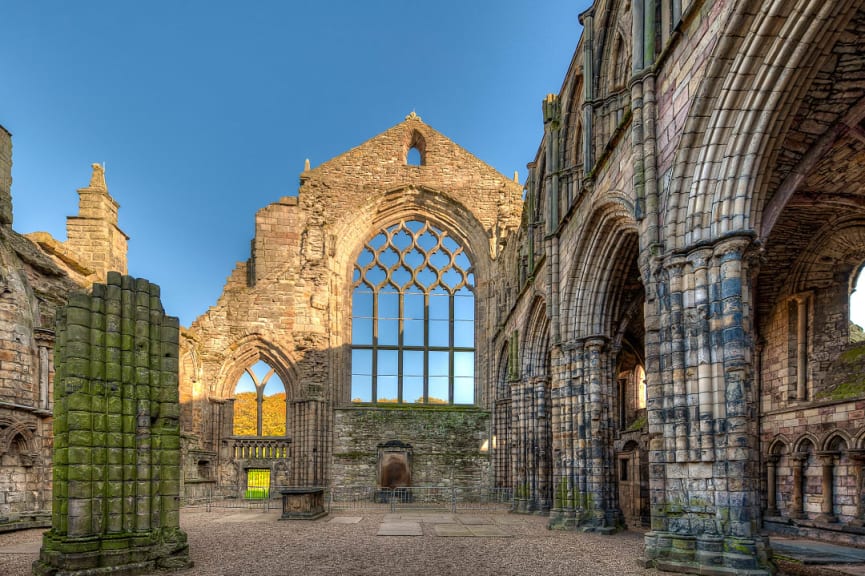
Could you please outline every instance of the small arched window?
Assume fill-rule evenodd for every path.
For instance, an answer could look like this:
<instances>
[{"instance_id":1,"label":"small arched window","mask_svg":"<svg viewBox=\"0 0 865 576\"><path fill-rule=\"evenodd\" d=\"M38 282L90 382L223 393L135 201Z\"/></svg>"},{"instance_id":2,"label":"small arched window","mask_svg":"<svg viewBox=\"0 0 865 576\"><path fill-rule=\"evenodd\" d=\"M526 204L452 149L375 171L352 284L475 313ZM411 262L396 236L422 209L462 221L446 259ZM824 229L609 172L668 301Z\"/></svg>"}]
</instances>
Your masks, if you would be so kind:
<instances>
[{"instance_id":1,"label":"small arched window","mask_svg":"<svg viewBox=\"0 0 865 576\"><path fill-rule=\"evenodd\" d=\"M417 131L413 131L407 149L405 161L406 165L415 166L423 166L426 162L426 143L424 137Z\"/></svg>"},{"instance_id":2,"label":"small arched window","mask_svg":"<svg viewBox=\"0 0 865 576\"><path fill-rule=\"evenodd\" d=\"M412 166L422 166L422 161L421 154L418 148L413 147L408 150L406 160L406 164Z\"/></svg>"},{"instance_id":3,"label":"small arched window","mask_svg":"<svg viewBox=\"0 0 865 576\"><path fill-rule=\"evenodd\" d=\"M286 390L280 378L270 366L261 360L255 364L247 368L236 384L234 396L234 412L233 435L238 436L286 436Z\"/></svg>"}]
</instances>

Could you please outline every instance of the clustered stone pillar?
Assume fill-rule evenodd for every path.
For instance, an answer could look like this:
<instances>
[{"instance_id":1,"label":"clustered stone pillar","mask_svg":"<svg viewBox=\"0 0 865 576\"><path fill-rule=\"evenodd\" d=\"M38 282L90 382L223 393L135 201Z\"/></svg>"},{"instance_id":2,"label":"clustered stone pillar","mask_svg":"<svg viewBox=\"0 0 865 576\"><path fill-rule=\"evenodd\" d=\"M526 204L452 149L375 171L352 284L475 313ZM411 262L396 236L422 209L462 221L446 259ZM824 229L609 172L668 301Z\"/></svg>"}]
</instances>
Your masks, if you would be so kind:
<instances>
[{"instance_id":1,"label":"clustered stone pillar","mask_svg":"<svg viewBox=\"0 0 865 576\"><path fill-rule=\"evenodd\" d=\"M124 574L148 573L158 569L177 569L191 566L185 534L179 527L180 441L179 430L178 363L179 324L176 318L164 316L158 286L111 271L105 284L94 284L91 294L71 294L68 305L59 311L55 359L54 473L52 527L44 536L39 559L34 564L34 574L47 575Z\"/></svg>"},{"instance_id":2,"label":"clustered stone pillar","mask_svg":"<svg viewBox=\"0 0 865 576\"><path fill-rule=\"evenodd\" d=\"M663 263L662 283L654 303L657 317L647 318L647 364L661 384L649 384L648 414L651 439L650 458L650 483L653 530L645 535L647 563L665 571L689 571L709 565L713 574L770 574L767 539L759 533L761 476L756 465L758 437L753 415L757 403L752 371L750 278L754 271L750 252L752 244L750 236L731 236L683 254L672 254ZM666 358L670 361L656 364L656 358Z\"/></svg>"}]
</instances>

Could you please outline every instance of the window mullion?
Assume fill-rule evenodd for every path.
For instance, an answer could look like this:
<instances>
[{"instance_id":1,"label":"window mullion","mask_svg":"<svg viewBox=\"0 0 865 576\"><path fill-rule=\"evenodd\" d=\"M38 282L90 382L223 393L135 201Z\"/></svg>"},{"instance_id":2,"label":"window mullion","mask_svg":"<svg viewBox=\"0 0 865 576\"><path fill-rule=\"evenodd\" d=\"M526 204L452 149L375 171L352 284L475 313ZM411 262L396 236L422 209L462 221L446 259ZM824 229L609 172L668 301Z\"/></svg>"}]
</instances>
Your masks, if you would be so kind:
<instances>
[{"instance_id":1,"label":"window mullion","mask_svg":"<svg viewBox=\"0 0 865 576\"><path fill-rule=\"evenodd\" d=\"M449 291L449 308L448 329L449 333L448 348L448 372L449 404L454 404L454 319L454 294Z\"/></svg>"},{"instance_id":2,"label":"window mullion","mask_svg":"<svg viewBox=\"0 0 865 576\"><path fill-rule=\"evenodd\" d=\"M404 403L403 392L403 372L404 368L403 357L404 332L403 328L404 306L403 294L401 290L398 294L398 338L397 353L398 367L397 371L398 385L398 403Z\"/></svg>"},{"instance_id":3,"label":"window mullion","mask_svg":"<svg viewBox=\"0 0 865 576\"><path fill-rule=\"evenodd\" d=\"M263 387L256 386L257 414L256 428L258 437L262 437L263 423L263 417L262 413L263 407Z\"/></svg>"},{"instance_id":4,"label":"window mullion","mask_svg":"<svg viewBox=\"0 0 865 576\"><path fill-rule=\"evenodd\" d=\"M424 326L423 330L424 334L423 345L424 343L423 354L423 400L425 404L429 404L429 327L430 319L429 300L430 296L428 291L424 291Z\"/></svg>"},{"instance_id":5,"label":"window mullion","mask_svg":"<svg viewBox=\"0 0 865 576\"><path fill-rule=\"evenodd\" d=\"M372 349L371 402L377 403L377 381L378 339L378 291L373 288L372 319L372 328L373 332L372 339Z\"/></svg>"}]
</instances>

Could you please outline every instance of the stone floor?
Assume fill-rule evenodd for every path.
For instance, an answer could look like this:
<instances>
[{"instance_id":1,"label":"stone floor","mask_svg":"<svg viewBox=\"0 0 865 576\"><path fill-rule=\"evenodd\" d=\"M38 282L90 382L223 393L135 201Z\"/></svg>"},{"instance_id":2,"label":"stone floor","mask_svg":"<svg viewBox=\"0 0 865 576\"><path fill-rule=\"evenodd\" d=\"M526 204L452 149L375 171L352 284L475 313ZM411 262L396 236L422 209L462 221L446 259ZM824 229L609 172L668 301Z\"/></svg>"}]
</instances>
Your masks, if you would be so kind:
<instances>
[{"instance_id":1,"label":"stone floor","mask_svg":"<svg viewBox=\"0 0 865 576\"><path fill-rule=\"evenodd\" d=\"M488 513L403 512L390 514L361 512L336 514L314 521L280 521L277 512L216 510L210 512L184 510L181 516L182 526L189 536L191 554L196 566L177 576L238 576L242 574L330 574L367 575L387 573L398 567L402 575L517 575L584 574L592 576L661 574L638 566L635 561L642 549L642 533L626 532L611 536L546 530L546 518L494 512ZM778 537L771 540L784 574L820 576L865 576L865 550L806 540ZM40 549L42 529L0 534L0 576L26 576Z\"/></svg>"}]
</instances>

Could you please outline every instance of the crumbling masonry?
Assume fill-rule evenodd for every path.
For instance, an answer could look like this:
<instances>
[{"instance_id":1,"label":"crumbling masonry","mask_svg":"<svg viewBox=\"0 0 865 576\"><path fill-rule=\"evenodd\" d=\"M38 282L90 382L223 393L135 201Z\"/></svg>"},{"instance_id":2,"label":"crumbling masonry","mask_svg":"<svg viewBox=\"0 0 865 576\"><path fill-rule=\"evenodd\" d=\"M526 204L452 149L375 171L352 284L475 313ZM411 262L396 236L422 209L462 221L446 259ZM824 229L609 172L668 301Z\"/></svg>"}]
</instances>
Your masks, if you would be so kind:
<instances>
[{"instance_id":1,"label":"crumbling masonry","mask_svg":"<svg viewBox=\"0 0 865 576\"><path fill-rule=\"evenodd\" d=\"M143 573L157 569L182 568L190 565L185 534L179 529L180 450L177 363L179 334L177 318L164 316L156 284L109 272L106 284L94 284L90 295L75 292L59 314L57 331L54 424L54 477L51 530L45 534L39 559L34 566L35 574L92 574L94 570L110 568L113 573Z\"/></svg>"},{"instance_id":2,"label":"crumbling masonry","mask_svg":"<svg viewBox=\"0 0 865 576\"><path fill-rule=\"evenodd\" d=\"M512 493L514 512L544 514L553 528L610 532L632 526L649 527L642 563L682 572L759 575L772 572L766 532L865 544L865 356L859 328L850 324L850 297L865 262L865 5L862 1L598 0L578 17L584 28L560 90L540 103L544 135L523 185L504 177L414 116L328 162L303 170L297 192L259 210L250 257L233 270L218 301L180 335L180 383L183 495L245 496L262 477L271 490L281 485L376 488L384 482L491 487ZM76 283L86 286L125 264L125 243L100 173L82 192L81 225L71 225L67 244L33 234L30 241L12 232L8 134L0 132L0 225L4 307L0 307L0 392L0 512L6 524L34 522L50 500L53 316ZM252 393L259 423L266 403L276 398L266 381L284 393L277 432L239 432L241 390ZM260 363L271 371L244 390L243 375Z\"/></svg>"}]
</instances>

